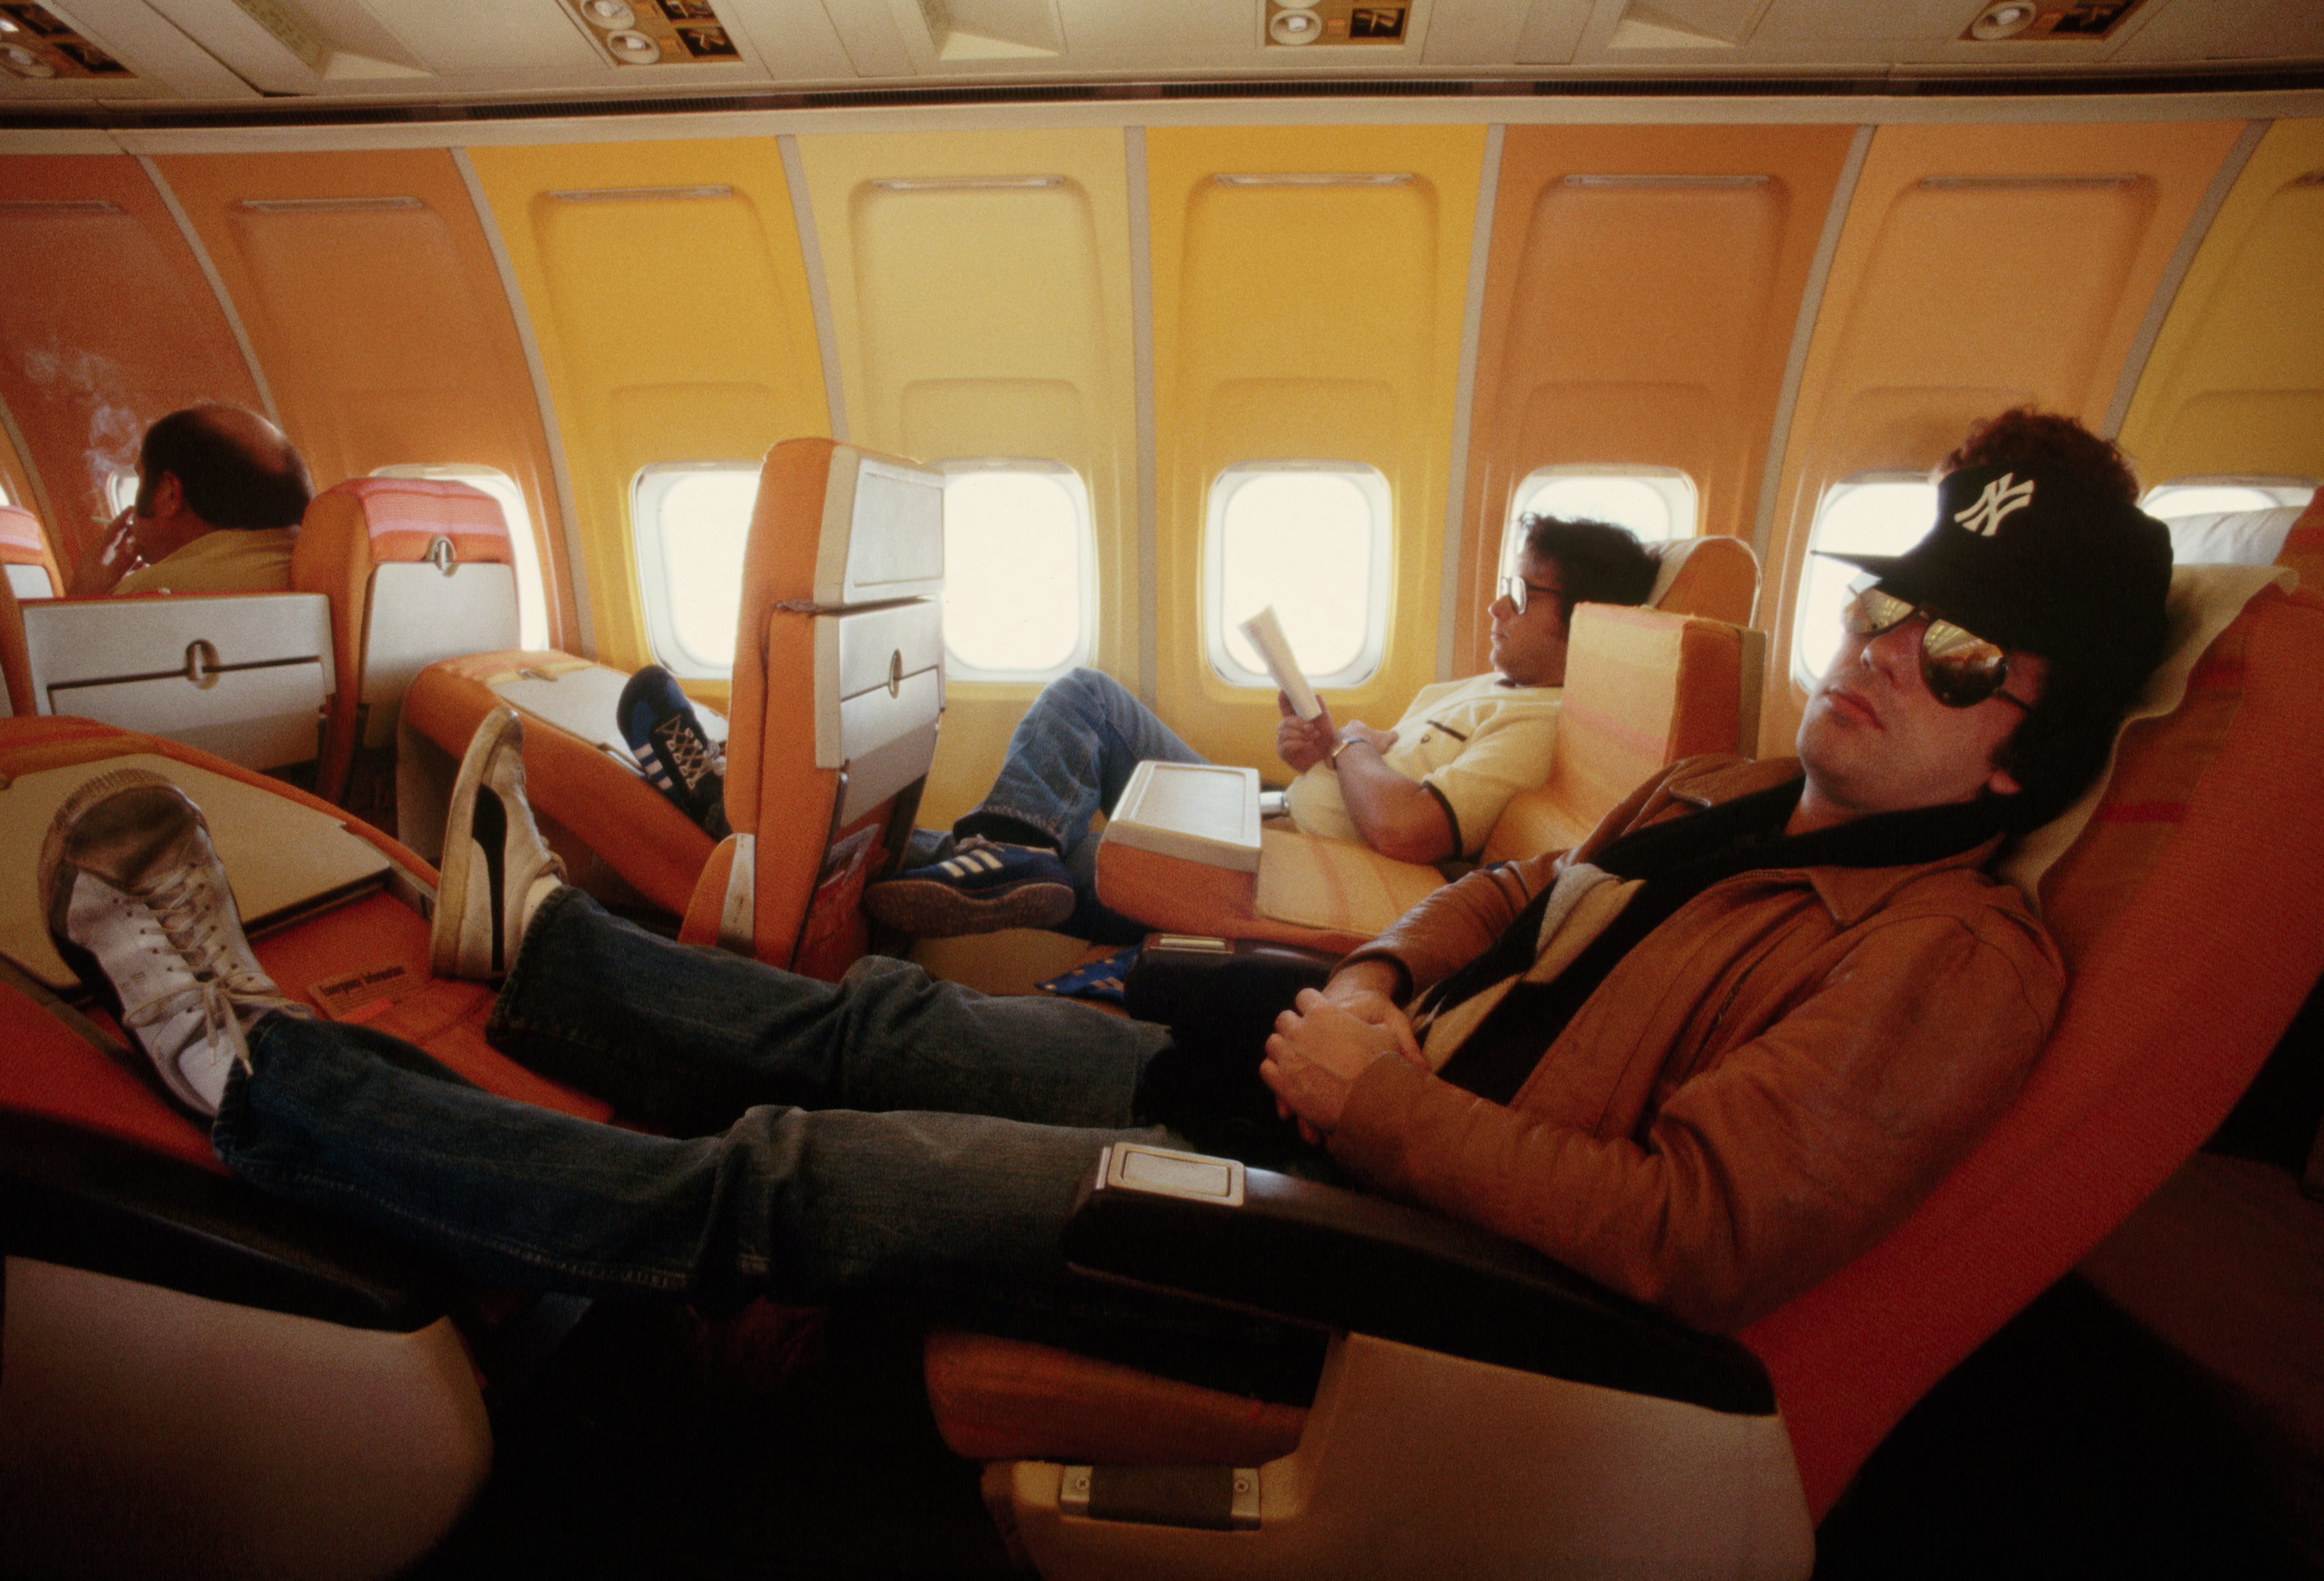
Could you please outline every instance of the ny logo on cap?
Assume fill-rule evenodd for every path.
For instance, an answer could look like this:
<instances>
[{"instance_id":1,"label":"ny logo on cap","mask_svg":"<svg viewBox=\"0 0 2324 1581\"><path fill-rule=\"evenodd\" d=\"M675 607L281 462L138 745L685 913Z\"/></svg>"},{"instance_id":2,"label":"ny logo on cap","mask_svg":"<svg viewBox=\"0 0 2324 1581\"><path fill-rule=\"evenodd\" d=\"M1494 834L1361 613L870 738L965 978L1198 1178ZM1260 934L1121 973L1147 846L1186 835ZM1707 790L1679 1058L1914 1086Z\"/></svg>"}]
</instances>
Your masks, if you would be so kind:
<instances>
[{"instance_id":1,"label":"ny logo on cap","mask_svg":"<svg viewBox=\"0 0 2324 1581\"><path fill-rule=\"evenodd\" d=\"M2034 479L2015 484L2013 473L2005 473L2001 477L1988 482L1979 497L1968 508L1955 514L1953 519L1978 535L1993 537L2004 517L2032 504L2036 485Z\"/></svg>"}]
</instances>

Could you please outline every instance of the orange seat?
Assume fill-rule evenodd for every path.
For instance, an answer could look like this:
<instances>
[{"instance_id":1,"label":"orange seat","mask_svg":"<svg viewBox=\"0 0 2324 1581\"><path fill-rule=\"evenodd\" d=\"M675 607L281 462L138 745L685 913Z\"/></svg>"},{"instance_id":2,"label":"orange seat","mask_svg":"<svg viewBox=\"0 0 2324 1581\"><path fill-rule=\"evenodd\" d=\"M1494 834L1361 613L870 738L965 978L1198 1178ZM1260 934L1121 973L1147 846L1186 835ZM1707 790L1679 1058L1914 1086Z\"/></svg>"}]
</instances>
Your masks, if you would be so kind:
<instances>
[{"instance_id":1,"label":"orange seat","mask_svg":"<svg viewBox=\"0 0 2324 1581\"><path fill-rule=\"evenodd\" d=\"M519 627L513 548L499 504L484 492L454 480L362 477L337 484L309 502L292 554L293 589L325 594L329 599L337 676L315 784L322 795L378 820L389 813L387 763L404 694L413 676L437 658L514 645ZM355 772L360 753L369 772Z\"/></svg>"},{"instance_id":2,"label":"orange seat","mask_svg":"<svg viewBox=\"0 0 2324 1581\"><path fill-rule=\"evenodd\" d=\"M1667 613L1702 615L1738 626L1751 626L1761 573L1757 555L1744 540L1720 534L1673 541L1653 547L1659 572L1644 605Z\"/></svg>"},{"instance_id":3,"label":"orange seat","mask_svg":"<svg viewBox=\"0 0 2324 1581\"><path fill-rule=\"evenodd\" d=\"M175 1108L101 1009L70 1007L20 961L0 965L0 1252L5 1252L5 1369L0 1376L0 1518L12 1568L32 1573L380 1577L403 1568L441 1539L490 1471L492 1441L475 1370L445 1306L453 1287L444 1271L381 1237L279 1202L226 1177L201 1126ZM602 1120L608 1107L530 1073L484 1044L488 989L426 976L434 871L395 841L312 796L180 743L75 717L0 718L0 779L23 809L128 758L203 783L217 828L222 779L259 800L244 827L259 843L283 839L293 812L384 860L384 883L322 912L254 929L254 953L288 994L319 1003L318 985L360 976L364 990L337 999L346 1015L419 1043L465 1076L502 1093ZM38 923L28 865L15 872L9 938ZM246 893L257 860L235 860L237 893ZM93 1498L135 1519L91 1521ZM29 820L11 838L39 837Z\"/></svg>"},{"instance_id":4,"label":"orange seat","mask_svg":"<svg viewBox=\"0 0 2324 1581\"><path fill-rule=\"evenodd\" d=\"M1388 1574L1417 1543L1433 1568L1559 1568L1586 1554L1605 1572L1803 1576L1813 1555L1776 1534L1828 1511L1875 1446L1923 1392L2090 1248L2193 1151L2250 1082L2324 966L2324 823L2282 818L2324 774L2324 700L2310 682L2324 656L2324 598L2266 588L2242 602L2263 571L2208 568L2174 578L2176 652L2150 694L2163 710L2125 727L2112 775L2074 812L2024 841L2004 871L2035 890L2074 975L2059 1022L2020 1097L1962 1164L1899 1227L1855 1262L1741 1335L1772 1381L1791 1472L1778 1475L1747 1422L1675 1421L1664 1406L1517 1372L1458 1385L1471 1403L1459 1442L1424 1431L1412 1441L1476 1459L1454 1467L1473 1493L1440 1509L1406 1490L1443 1484L1442 1465L1397 1481L1398 1436L1409 1430L1397 1383L1447 1364L1356 1334L1337 1338L1295 1451L1283 1457L1283 1425L1222 1394L1206 1418L1182 1391L1168 1397L1168 1427L1150 1430L1132 1410L1111 1414L1120 1430L1093 1442L1109 1415L1107 1365L953 1337L929 1349L930 1391L947 1437L964 1451L1013 1456L986 1484L1046 1576ZM1252 1469L1268 1514L1255 1533L1194 1530L1064 1515L1065 1459L1097 1465L1196 1460ZM2250 579L2211 584L2225 628L2192 626L2188 593L2208 577ZM1329 1478L1369 1475L1370 1503L1332 1497ZM1703 1549L1687 1552L1658 1512L1681 1512ZM1546 1402L1529 1436L1510 1436L1528 1398ZM1347 1447L1351 1436L1385 1444L1369 1459ZM1043 1392L1067 1402L1053 1425ZM1534 1466L1511 1483L1508 1456ZM1723 1450L1692 1434L1728 1432Z\"/></svg>"},{"instance_id":5,"label":"orange seat","mask_svg":"<svg viewBox=\"0 0 2324 1581\"><path fill-rule=\"evenodd\" d=\"M0 504L0 573L19 599L54 596L62 591L63 580L37 517L24 508Z\"/></svg>"},{"instance_id":6,"label":"orange seat","mask_svg":"<svg viewBox=\"0 0 2324 1581\"><path fill-rule=\"evenodd\" d=\"M724 800L733 832L700 875L681 938L721 945L808 975L835 978L866 947L861 891L899 859L934 753L944 691L940 593L943 569L943 480L915 464L823 439L797 439L775 446L764 462L743 565Z\"/></svg>"}]
</instances>

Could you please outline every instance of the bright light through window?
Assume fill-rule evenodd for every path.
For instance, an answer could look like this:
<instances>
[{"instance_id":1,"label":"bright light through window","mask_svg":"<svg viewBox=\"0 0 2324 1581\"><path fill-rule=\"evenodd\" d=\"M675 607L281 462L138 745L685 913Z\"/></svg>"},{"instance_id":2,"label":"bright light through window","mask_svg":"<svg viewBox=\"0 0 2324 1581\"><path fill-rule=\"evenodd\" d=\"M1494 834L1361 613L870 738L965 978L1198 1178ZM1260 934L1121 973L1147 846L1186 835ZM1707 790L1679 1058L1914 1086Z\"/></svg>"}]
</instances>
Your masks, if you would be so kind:
<instances>
[{"instance_id":1,"label":"bright light through window","mask_svg":"<svg viewBox=\"0 0 2324 1581\"><path fill-rule=\"evenodd\" d=\"M1213 485L1206 567L1213 615L1212 661L1229 679L1247 684L1271 684L1261 658L1238 628L1241 622L1271 604L1305 673L1316 684L1342 686L1358 683L1377 670L1383 643L1387 603L1388 490L1385 477L1372 468L1344 466L1285 467L1256 464L1229 469Z\"/></svg>"},{"instance_id":2,"label":"bright light through window","mask_svg":"<svg viewBox=\"0 0 2324 1581\"><path fill-rule=\"evenodd\" d=\"M1818 516L1811 549L1882 555L1902 553L1927 533L1935 517L1936 486L1922 477L1863 479L1840 483L1827 493ZM1830 663L1842 638L1840 617L1849 583L1859 574L1854 567L1810 553L1794 646L1794 676L1803 686L1812 686Z\"/></svg>"},{"instance_id":3,"label":"bright light through window","mask_svg":"<svg viewBox=\"0 0 2324 1581\"><path fill-rule=\"evenodd\" d=\"M105 491L109 513L115 516L134 504L138 491L139 475L132 468L116 468L106 479Z\"/></svg>"},{"instance_id":4,"label":"bright light through window","mask_svg":"<svg viewBox=\"0 0 2324 1581\"><path fill-rule=\"evenodd\" d=\"M695 474L677 480L661 499L661 549L674 635L682 648L704 663L731 670L739 607L742 565L758 482L754 471Z\"/></svg>"},{"instance_id":5,"label":"bright light through window","mask_svg":"<svg viewBox=\"0 0 2324 1581\"><path fill-rule=\"evenodd\" d=\"M731 673L741 591L742 568L761 468L752 462L655 465L641 470L634 485L632 522L650 637L658 659L675 673L694 679Z\"/></svg>"},{"instance_id":6,"label":"bright light through window","mask_svg":"<svg viewBox=\"0 0 2324 1581\"><path fill-rule=\"evenodd\" d=\"M2305 480L2284 480L2281 482L2164 484L2148 491L2141 504L2148 513L2165 519L2216 513L2268 510L2308 504L2316 485Z\"/></svg>"},{"instance_id":7,"label":"bright light through window","mask_svg":"<svg viewBox=\"0 0 2324 1581\"><path fill-rule=\"evenodd\" d=\"M500 505L511 536L518 595L521 648L536 651L547 648L549 639L545 594L538 547L522 491L510 476L490 467L462 464L414 464L378 467L373 476L453 480L466 484L492 495ZM135 475L115 474L129 478L130 495L134 497Z\"/></svg>"},{"instance_id":8,"label":"bright light through window","mask_svg":"<svg viewBox=\"0 0 2324 1581\"><path fill-rule=\"evenodd\" d=\"M944 624L951 674L964 679L1031 680L1050 678L1087 659L1089 649L1090 520L1086 492L1077 474L1053 463L1026 462L945 463Z\"/></svg>"}]
</instances>

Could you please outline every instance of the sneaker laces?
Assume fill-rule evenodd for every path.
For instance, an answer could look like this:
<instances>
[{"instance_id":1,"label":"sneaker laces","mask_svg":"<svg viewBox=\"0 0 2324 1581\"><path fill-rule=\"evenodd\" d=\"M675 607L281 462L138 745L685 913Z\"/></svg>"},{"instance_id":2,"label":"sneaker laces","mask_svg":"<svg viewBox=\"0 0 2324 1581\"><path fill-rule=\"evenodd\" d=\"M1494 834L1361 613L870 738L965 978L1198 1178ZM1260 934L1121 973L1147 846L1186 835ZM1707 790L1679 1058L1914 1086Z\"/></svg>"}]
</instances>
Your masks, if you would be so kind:
<instances>
[{"instance_id":1,"label":"sneaker laces","mask_svg":"<svg viewBox=\"0 0 2324 1581\"><path fill-rule=\"evenodd\" d=\"M221 1031L225 1021L237 1019L238 1002L256 1001L268 1010L286 1003L275 984L238 956L232 932L230 901L213 893L206 874L190 864L174 871L144 897L145 908L173 951L183 960L196 981L141 1008L126 1019L140 1028L184 1012L188 994L200 994L206 1033Z\"/></svg>"},{"instance_id":2,"label":"sneaker laces","mask_svg":"<svg viewBox=\"0 0 2324 1581\"><path fill-rule=\"evenodd\" d=\"M664 735L663 744L673 761L678 775L689 793L696 790L707 774L715 773L723 776L724 770L724 753L715 749L698 730L679 727L668 730Z\"/></svg>"}]
</instances>

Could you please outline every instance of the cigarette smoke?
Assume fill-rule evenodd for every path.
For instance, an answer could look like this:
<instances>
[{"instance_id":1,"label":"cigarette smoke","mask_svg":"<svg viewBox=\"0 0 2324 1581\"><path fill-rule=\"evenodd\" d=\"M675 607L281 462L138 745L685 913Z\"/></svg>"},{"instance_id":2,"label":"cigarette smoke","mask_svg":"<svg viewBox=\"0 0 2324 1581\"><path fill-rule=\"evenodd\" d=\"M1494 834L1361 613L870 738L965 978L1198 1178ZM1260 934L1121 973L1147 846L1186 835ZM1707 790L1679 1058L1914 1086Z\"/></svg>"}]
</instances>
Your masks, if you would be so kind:
<instances>
[{"instance_id":1,"label":"cigarette smoke","mask_svg":"<svg viewBox=\"0 0 2324 1581\"><path fill-rule=\"evenodd\" d=\"M63 401L88 411L88 438L84 456L97 520L112 514L106 485L116 472L134 470L139 442L145 426L132 408L113 396L128 385L121 365L109 357L86 350L68 349L53 338L48 345L26 349L23 360L25 377L51 401Z\"/></svg>"}]
</instances>

